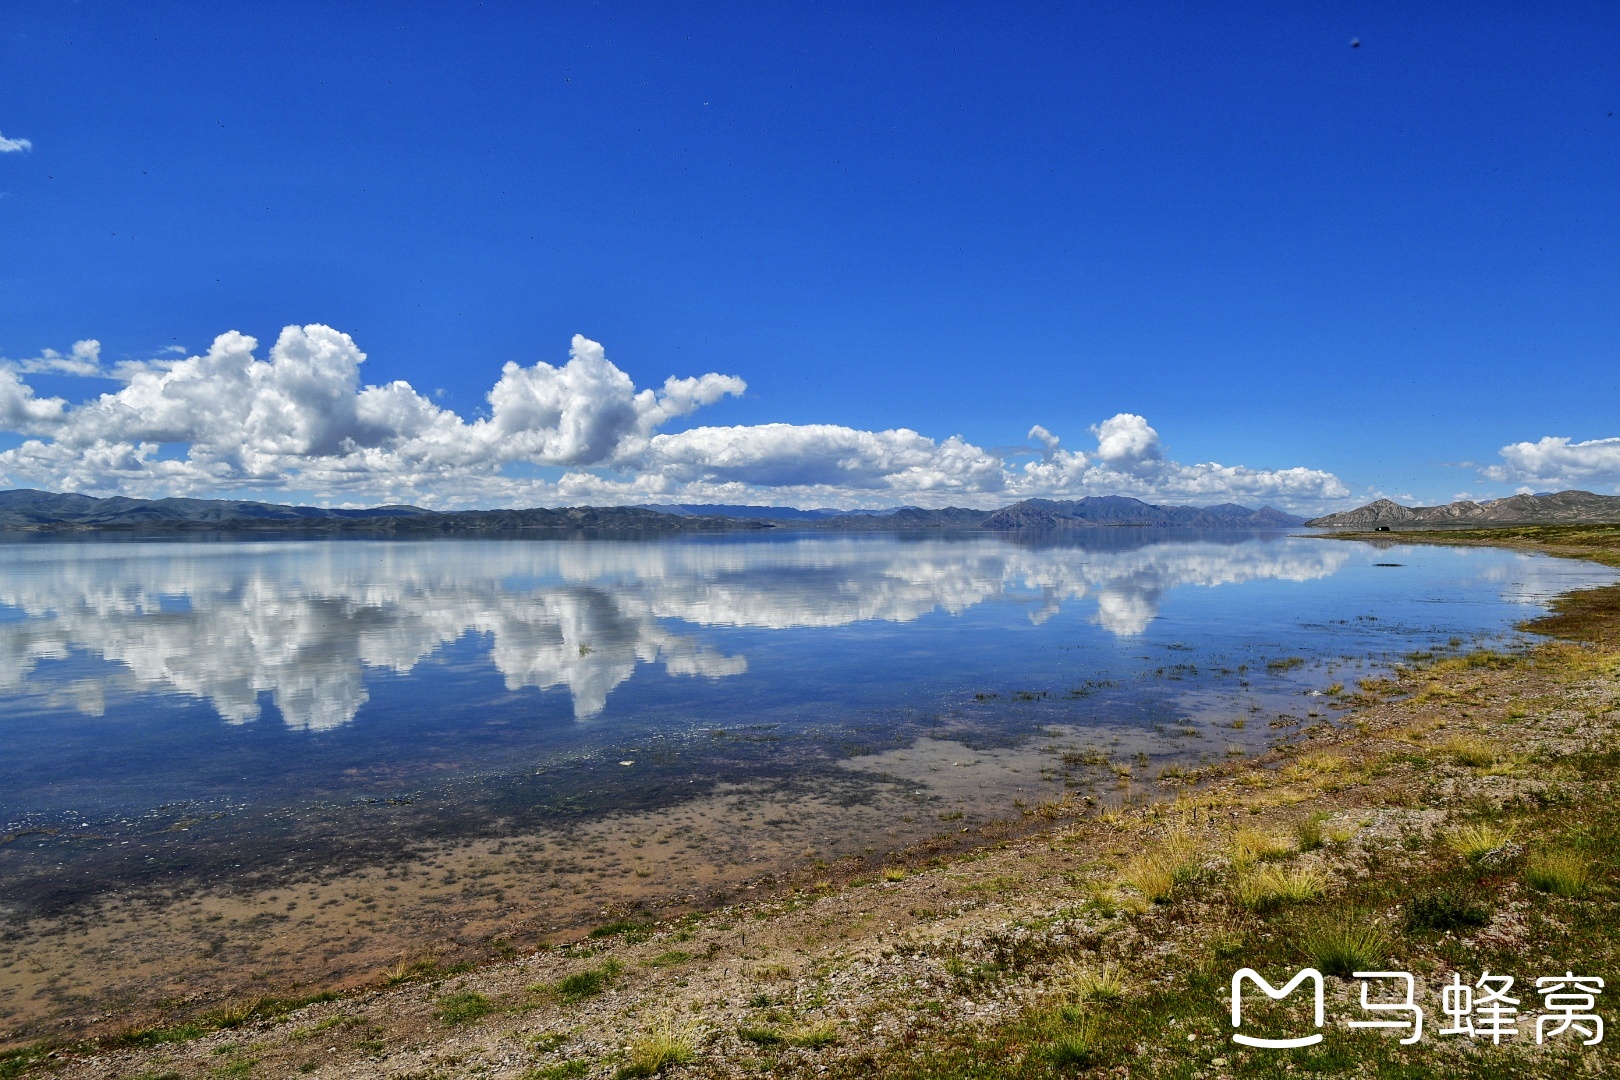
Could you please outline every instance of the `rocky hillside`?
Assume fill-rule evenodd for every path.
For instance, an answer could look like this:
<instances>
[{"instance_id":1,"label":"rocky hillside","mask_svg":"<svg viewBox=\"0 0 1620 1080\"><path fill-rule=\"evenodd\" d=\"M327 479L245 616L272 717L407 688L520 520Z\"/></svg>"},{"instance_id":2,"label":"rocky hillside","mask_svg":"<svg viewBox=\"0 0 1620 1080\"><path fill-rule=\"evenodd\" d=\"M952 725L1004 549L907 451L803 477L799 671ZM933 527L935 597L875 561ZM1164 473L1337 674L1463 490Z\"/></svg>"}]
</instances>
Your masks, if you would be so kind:
<instances>
[{"instance_id":1,"label":"rocky hillside","mask_svg":"<svg viewBox=\"0 0 1620 1080\"><path fill-rule=\"evenodd\" d=\"M1590 492L1572 490L1551 494L1521 495L1485 502L1461 501L1434 507L1406 507L1385 498L1356 509L1313 519L1305 523L1311 526L1340 529L1407 528L1431 528L1539 524L1588 524L1620 522L1620 497L1598 495Z\"/></svg>"}]
</instances>

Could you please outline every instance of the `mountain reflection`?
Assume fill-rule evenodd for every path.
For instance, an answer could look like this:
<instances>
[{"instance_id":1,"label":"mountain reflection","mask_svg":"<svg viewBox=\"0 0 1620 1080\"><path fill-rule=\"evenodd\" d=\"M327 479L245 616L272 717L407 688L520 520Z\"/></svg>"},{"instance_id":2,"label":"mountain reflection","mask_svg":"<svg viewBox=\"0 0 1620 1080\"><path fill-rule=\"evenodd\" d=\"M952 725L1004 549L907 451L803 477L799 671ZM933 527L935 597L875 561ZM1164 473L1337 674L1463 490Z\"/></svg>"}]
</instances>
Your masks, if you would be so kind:
<instances>
[{"instance_id":1,"label":"mountain reflection","mask_svg":"<svg viewBox=\"0 0 1620 1080\"><path fill-rule=\"evenodd\" d=\"M1350 556L1342 546L1236 537L1034 547L988 538L904 541L889 537L807 538L789 540L516 542L504 541L71 544L21 545L0 550L0 600L14 616L0 623L0 691L28 690L41 662L87 653L116 665L98 677L73 683L61 703L99 713L109 687L172 692L206 700L231 724L257 719L265 692L291 727L324 731L349 722L367 701L366 668L406 673L442 647L473 633L489 638L489 657L509 689L566 687L578 720L601 713L611 692L644 664L662 664L668 675L719 678L745 673L748 660L718 651L693 633L705 627L832 628L864 621L910 622L936 610L955 615L995 597L1027 601L1031 621L1043 623L1067 604L1094 597L1094 621L1116 636L1143 633L1169 589L1271 579L1303 581L1333 574Z\"/></svg>"}]
</instances>

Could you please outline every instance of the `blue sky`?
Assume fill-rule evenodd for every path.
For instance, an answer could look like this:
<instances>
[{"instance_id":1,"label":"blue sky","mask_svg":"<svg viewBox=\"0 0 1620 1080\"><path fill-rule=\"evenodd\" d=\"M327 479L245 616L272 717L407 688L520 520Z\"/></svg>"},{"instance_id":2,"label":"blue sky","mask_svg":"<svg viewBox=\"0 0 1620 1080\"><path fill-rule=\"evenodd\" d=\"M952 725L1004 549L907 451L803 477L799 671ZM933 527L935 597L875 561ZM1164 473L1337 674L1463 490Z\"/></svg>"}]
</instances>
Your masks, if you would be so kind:
<instances>
[{"instance_id":1,"label":"blue sky","mask_svg":"<svg viewBox=\"0 0 1620 1080\"><path fill-rule=\"evenodd\" d=\"M131 5L9 2L0 28L0 174L0 482L105 494L241 494L353 504L392 498L438 505L692 500L851 505L998 505L1026 495L1134 494L1153 499L1332 508L1387 494L1426 502L1573 486L1620 492L1620 8L1610 4L673 5L393 4Z\"/></svg>"}]
</instances>

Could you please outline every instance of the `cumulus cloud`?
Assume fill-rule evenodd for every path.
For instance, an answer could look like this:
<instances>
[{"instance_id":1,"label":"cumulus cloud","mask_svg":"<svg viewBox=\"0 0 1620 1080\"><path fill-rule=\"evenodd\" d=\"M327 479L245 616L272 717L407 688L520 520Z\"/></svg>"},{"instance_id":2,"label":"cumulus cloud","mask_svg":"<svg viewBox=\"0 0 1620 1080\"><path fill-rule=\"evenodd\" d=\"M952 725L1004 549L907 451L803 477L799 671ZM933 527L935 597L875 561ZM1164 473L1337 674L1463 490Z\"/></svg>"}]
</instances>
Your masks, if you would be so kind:
<instances>
[{"instance_id":1,"label":"cumulus cloud","mask_svg":"<svg viewBox=\"0 0 1620 1080\"><path fill-rule=\"evenodd\" d=\"M575 335L566 363L505 364L487 396L488 414L469 421L401 380L373 386L360 379L366 356L349 336L324 325L285 327L262 360L256 339L237 332L221 334L204 354L102 365L99 342L88 339L29 360L0 362L0 425L27 440L0 455L0 483L99 493L196 495L285 492L334 502L404 501L439 507L664 501L771 502L805 506L998 505L1021 498L1127 494L1149 499L1256 500L1309 509L1349 493L1331 473L1303 468L1264 470L1210 463L1187 466L1168 459L1157 431L1140 415L1122 412L1091 427L1095 450L1067 450L1044 425L1031 428L1033 461L985 449L954 435L939 440L904 427L872 432L833 424L764 424L664 430L674 421L747 389L742 377L719 373L667 378L660 388L638 388L595 341ZM23 377L34 372L116 378L123 386L80 404L37 395ZM562 475L539 479L512 471L518 465L558 468Z\"/></svg>"},{"instance_id":2,"label":"cumulus cloud","mask_svg":"<svg viewBox=\"0 0 1620 1080\"><path fill-rule=\"evenodd\" d=\"M1520 442L1505 446L1499 451L1504 463L1479 470L1486 478L1499 482L1515 483L1540 489L1558 489L1608 487L1620 493L1620 438L1606 438L1575 442L1569 438L1548 436L1534 442Z\"/></svg>"},{"instance_id":3,"label":"cumulus cloud","mask_svg":"<svg viewBox=\"0 0 1620 1080\"><path fill-rule=\"evenodd\" d=\"M25 152L31 150L32 146L31 141L25 138L8 138L0 133L0 153Z\"/></svg>"}]
</instances>

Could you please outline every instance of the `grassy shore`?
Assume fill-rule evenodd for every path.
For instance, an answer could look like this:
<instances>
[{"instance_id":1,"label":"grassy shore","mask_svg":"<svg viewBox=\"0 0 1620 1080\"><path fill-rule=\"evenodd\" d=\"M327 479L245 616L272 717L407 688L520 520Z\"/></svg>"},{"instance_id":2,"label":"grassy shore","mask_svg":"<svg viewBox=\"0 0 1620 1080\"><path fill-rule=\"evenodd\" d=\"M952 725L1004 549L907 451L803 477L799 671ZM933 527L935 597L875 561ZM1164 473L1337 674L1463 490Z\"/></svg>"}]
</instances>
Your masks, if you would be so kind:
<instances>
[{"instance_id":1,"label":"grassy shore","mask_svg":"<svg viewBox=\"0 0 1620 1080\"><path fill-rule=\"evenodd\" d=\"M1165 777L1120 806L1075 799L1025 810L1050 826L1034 836L990 829L970 854L917 853L876 876L852 877L835 866L786 893L672 923L608 923L587 940L471 971L440 970L431 956L406 959L373 990L318 1002L261 1001L89 1043L22 1047L0 1054L0 1078L37 1074L82 1077L324 1076L329 1077L851 1077L1551 1077L1612 1075L1606 1046L1583 1047L1573 1030L1537 1046L1531 1019L1503 1043L1443 1035L1439 991L1457 973L1470 985L1485 971L1511 975L1522 1013L1542 1013L1534 979L1571 972L1608 981L1596 1012L1613 1020L1620 938L1620 747L1620 586L1572 594L1531 628L1549 637L1522 654L1440 652L1376 681L1321 688L1332 713L1299 740L1262 756ZM1234 1046L1228 992L1235 969L1253 966L1276 984L1308 964L1327 974L1327 1023L1322 1044L1292 1051ZM1368 535L1379 542L1489 543L1620 564L1620 526ZM1361 1018L1353 970L1410 971L1427 1016L1422 1042L1401 1047L1398 1032L1346 1028ZM1314 1030L1300 993L1284 1003L1245 1011L1245 1027Z\"/></svg>"}]
</instances>

